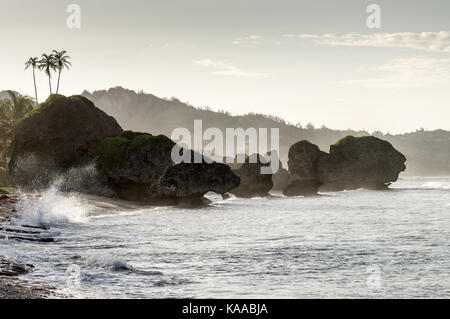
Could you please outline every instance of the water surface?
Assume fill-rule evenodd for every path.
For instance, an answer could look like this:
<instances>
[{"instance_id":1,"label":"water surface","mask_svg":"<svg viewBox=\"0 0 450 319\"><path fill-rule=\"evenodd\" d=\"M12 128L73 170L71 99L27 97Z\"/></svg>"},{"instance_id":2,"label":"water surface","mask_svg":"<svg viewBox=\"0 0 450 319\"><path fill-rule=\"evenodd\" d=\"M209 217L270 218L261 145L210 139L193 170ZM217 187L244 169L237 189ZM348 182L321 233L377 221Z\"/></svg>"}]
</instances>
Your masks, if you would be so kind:
<instances>
[{"instance_id":1,"label":"water surface","mask_svg":"<svg viewBox=\"0 0 450 319\"><path fill-rule=\"evenodd\" d=\"M5 240L1 242L0 253L35 265L35 270L24 277L56 285L64 292L76 297L125 298L383 298L425 298L450 297L450 178L403 178L388 191L373 191L361 190L322 194L311 198L289 198L279 195L264 198L223 200L218 196L209 196L214 202L208 209L190 210L167 207L104 208L100 208L80 195L64 195L51 188L38 200L25 200L20 207L25 216L16 223L44 223L51 226L44 236L54 236L56 243L39 243Z\"/></svg>"}]
</instances>

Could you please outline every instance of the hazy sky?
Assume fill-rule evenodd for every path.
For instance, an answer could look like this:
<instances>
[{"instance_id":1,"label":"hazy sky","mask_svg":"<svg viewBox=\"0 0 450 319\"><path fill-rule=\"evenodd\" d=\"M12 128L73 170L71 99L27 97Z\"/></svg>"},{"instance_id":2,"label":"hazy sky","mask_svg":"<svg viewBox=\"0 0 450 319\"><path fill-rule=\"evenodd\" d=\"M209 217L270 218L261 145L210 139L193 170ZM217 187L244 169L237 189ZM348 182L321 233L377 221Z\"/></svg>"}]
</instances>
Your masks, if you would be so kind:
<instances>
[{"instance_id":1,"label":"hazy sky","mask_svg":"<svg viewBox=\"0 0 450 319\"><path fill-rule=\"evenodd\" d=\"M165 97L174 96L195 106L209 106L216 110L225 109L235 114L258 112L278 115L293 123L324 125L332 128L378 130L394 133L414 130L421 127L450 129L450 0L421 1L417 0L347 0L343 1L297 0L177 0L129 0L125 1L73 0L0 0L0 73L0 90L11 89L33 95L31 71L24 71L24 62L30 56L36 56L54 49L66 49L72 57L73 68L62 75L61 92L65 94L77 94L85 90L105 89L117 85ZM381 29L371 29L366 26L367 6L373 2L381 6ZM81 29L69 29L66 24L68 14L65 9L71 2L81 6ZM48 96L48 87L44 73L38 73L38 87L41 101Z\"/></svg>"}]
</instances>

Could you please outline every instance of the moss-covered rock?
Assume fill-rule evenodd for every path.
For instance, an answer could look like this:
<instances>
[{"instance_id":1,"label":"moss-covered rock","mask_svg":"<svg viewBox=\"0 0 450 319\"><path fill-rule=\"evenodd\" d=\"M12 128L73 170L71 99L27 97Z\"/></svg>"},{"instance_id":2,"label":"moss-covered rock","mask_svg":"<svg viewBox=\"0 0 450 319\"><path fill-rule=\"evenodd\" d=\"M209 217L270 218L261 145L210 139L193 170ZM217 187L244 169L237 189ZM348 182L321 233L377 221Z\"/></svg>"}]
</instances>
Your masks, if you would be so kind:
<instances>
[{"instance_id":1,"label":"moss-covered rock","mask_svg":"<svg viewBox=\"0 0 450 319\"><path fill-rule=\"evenodd\" d=\"M92 160L96 159L98 166L101 170L106 172L111 169L119 165L124 161L130 142L128 139L121 137L106 137L100 144L97 148L87 151L89 152L76 162L77 165L82 165L86 164Z\"/></svg>"},{"instance_id":2,"label":"moss-covered rock","mask_svg":"<svg viewBox=\"0 0 450 319\"><path fill-rule=\"evenodd\" d=\"M171 157L173 148L175 144L172 140L163 135L154 136L150 134L126 131L119 136L104 139L98 147L90 151L78 163L85 164L94 161L108 184L119 198L161 205L173 205L186 204L190 206L201 206L205 203L203 195L208 192L225 193L239 185L239 179L226 164L214 163L185 163L175 164Z\"/></svg>"},{"instance_id":3,"label":"moss-covered rock","mask_svg":"<svg viewBox=\"0 0 450 319\"><path fill-rule=\"evenodd\" d=\"M320 159L318 164L319 170L319 180L323 182L322 190L335 190L364 188L373 189L384 189L391 183L397 181L399 174L406 169L405 163L406 157L398 151L388 142L372 136L357 137L351 136L347 136L336 143L330 146L330 150L329 155Z\"/></svg>"},{"instance_id":4,"label":"moss-covered rock","mask_svg":"<svg viewBox=\"0 0 450 319\"><path fill-rule=\"evenodd\" d=\"M316 146L307 141L301 141L290 147L289 154L289 171L291 178L289 185L285 188L283 193L288 196L305 195L312 195L317 194L318 190L325 191L351 190L360 188L377 189L385 189L393 182L397 181L399 174L406 169L405 163L406 158L392 146L389 142L370 136L357 137L347 136L330 146L329 154L323 152Z\"/></svg>"},{"instance_id":5,"label":"moss-covered rock","mask_svg":"<svg viewBox=\"0 0 450 319\"><path fill-rule=\"evenodd\" d=\"M58 174L62 171L71 167L73 163L89 150L98 146L101 141L107 137L117 136L123 131L116 120L99 109L89 100L82 96L66 97L62 95L52 94L47 100L36 107L30 112L25 117L18 125L15 134L12 157L9 165L11 181L14 185L27 186L33 185L34 180L39 180L43 187L51 179L53 174Z\"/></svg>"}]
</instances>

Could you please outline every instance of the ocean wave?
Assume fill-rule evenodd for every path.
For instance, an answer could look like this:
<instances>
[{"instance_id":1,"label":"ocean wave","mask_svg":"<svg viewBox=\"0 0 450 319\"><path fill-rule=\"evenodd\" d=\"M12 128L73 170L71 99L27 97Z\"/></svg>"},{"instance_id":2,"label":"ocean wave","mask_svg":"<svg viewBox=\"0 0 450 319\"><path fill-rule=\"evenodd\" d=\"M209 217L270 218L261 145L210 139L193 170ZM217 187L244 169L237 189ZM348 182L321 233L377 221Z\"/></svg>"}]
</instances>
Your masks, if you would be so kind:
<instances>
[{"instance_id":1,"label":"ocean wave","mask_svg":"<svg viewBox=\"0 0 450 319\"><path fill-rule=\"evenodd\" d=\"M434 181L432 182L428 182L423 184L422 187L429 189L450 189L450 183L448 182L444 182Z\"/></svg>"},{"instance_id":2,"label":"ocean wave","mask_svg":"<svg viewBox=\"0 0 450 319\"><path fill-rule=\"evenodd\" d=\"M78 194L70 193L64 193L60 192L58 183L54 183L50 188L34 196L23 195L16 208L20 217L14 221L22 224L35 225L57 225L67 223L85 223L88 219L88 206L86 201L81 198Z\"/></svg>"},{"instance_id":3,"label":"ocean wave","mask_svg":"<svg viewBox=\"0 0 450 319\"><path fill-rule=\"evenodd\" d=\"M97 267L106 268L116 271L131 270L132 272L133 268L133 267L126 262L125 260L117 258L105 257L91 257L86 260L86 265L93 267Z\"/></svg>"},{"instance_id":4,"label":"ocean wave","mask_svg":"<svg viewBox=\"0 0 450 319\"><path fill-rule=\"evenodd\" d=\"M137 274L144 275L159 276L164 274L158 271L143 270L135 268L126 261L122 259L118 258L106 257L89 257L86 262L86 266L104 268L115 272L125 271L132 272Z\"/></svg>"},{"instance_id":5,"label":"ocean wave","mask_svg":"<svg viewBox=\"0 0 450 319\"><path fill-rule=\"evenodd\" d=\"M121 216L119 217L128 216L133 216L142 214L151 211L156 211L161 210L161 207L153 207L151 208L141 209L137 210L127 211L113 210L91 211L88 214L89 219L95 219L106 218L114 216L114 217Z\"/></svg>"}]
</instances>

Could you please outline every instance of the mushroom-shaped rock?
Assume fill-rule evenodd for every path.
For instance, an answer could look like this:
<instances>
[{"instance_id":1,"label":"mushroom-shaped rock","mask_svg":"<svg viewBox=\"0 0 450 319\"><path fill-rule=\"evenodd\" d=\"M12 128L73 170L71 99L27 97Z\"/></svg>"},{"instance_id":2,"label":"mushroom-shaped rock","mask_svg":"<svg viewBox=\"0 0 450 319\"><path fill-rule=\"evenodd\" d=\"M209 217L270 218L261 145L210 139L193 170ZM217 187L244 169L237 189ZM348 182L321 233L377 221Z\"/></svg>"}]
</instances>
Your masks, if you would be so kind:
<instances>
[{"instance_id":1,"label":"mushroom-shaped rock","mask_svg":"<svg viewBox=\"0 0 450 319\"><path fill-rule=\"evenodd\" d=\"M373 189L386 189L393 182L397 181L399 174L406 169L405 163L406 159L404 155L398 151L388 142L372 136L357 137L347 136L331 146L329 155L319 159L318 168L318 172L319 180L324 184L321 188L322 191L351 190L360 188Z\"/></svg>"},{"instance_id":2,"label":"mushroom-shaped rock","mask_svg":"<svg viewBox=\"0 0 450 319\"><path fill-rule=\"evenodd\" d=\"M316 195L321 184L318 178L318 162L320 158L328 156L325 152L321 151L318 146L309 142L310 141L303 140L292 145L289 150L288 157L288 165L290 177L290 181L283 191L283 194L287 196L307 196Z\"/></svg>"},{"instance_id":3,"label":"mushroom-shaped rock","mask_svg":"<svg viewBox=\"0 0 450 319\"><path fill-rule=\"evenodd\" d=\"M183 205L194 206L200 205L204 202L203 195L209 192L214 192L218 194L224 194L233 189L239 186L240 178L234 174L230 167L225 164L219 163L207 163L182 163L169 167L159 182L159 191L163 196L178 198Z\"/></svg>"}]
</instances>

